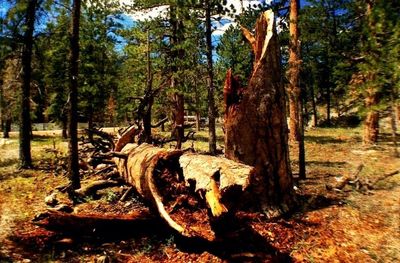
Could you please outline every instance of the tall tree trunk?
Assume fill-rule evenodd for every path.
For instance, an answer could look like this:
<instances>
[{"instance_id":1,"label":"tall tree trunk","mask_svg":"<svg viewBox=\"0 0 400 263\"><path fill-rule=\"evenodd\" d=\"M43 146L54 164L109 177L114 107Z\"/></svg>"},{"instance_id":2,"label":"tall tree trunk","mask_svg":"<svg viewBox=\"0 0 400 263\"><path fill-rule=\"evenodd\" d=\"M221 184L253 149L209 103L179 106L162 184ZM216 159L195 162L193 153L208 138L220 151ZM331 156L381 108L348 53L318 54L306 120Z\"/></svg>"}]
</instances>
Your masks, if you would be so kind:
<instances>
[{"instance_id":1,"label":"tall tree trunk","mask_svg":"<svg viewBox=\"0 0 400 263\"><path fill-rule=\"evenodd\" d=\"M151 144L152 142L151 120L152 107L154 100L154 98L152 92L153 79L152 74L151 68L150 45L150 37L149 30L147 30L147 48L146 52L147 60L147 67L146 88L146 93L145 97L146 103L144 111L143 120L144 142Z\"/></svg>"},{"instance_id":2,"label":"tall tree trunk","mask_svg":"<svg viewBox=\"0 0 400 263\"><path fill-rule=\"evenodd\" d=\"M215 114L214 91L214 77L212 56L211 25L211 11L210 0L205 0L206 20L206 43L207 49L206 53L207 59L207 74L208 96L208 115L209 123L208 121L209 135L209 140L208 138L209 146L209 150L210 154L215 155L216 153L216 141L215 118Z\"/></svg>"},{"instance_id":3,"label":"tall tree trunk","mask_svg":"<svg viewBox=\"0 0 400 263\"><path fill-rule=\"evenodd\" d=\"M290 123L290 139L297 142L299 150L299 178L305 179L305 159L303 118L302 109L302 94L300 86L300 66L301 62L299 37L298 20L299 0L290 0L290 23L289 28L290 34L289 57L289 69L288 71L289 87L288 91L289 95Z\"/></svg>"},{"instance_id":4,"label":"tall tree trunk","mask_svg":"<svg viewBox=\"0 0 400 263\"><path fill-rule=\"evenodd\" d=\"M31 66L32 57L33 35L34 27L36 8L37 4L37 0L33 0L28 2L25 19L26 30L24 34L24 44L22 54L22 70L21 74L22 82L21 111L20 119L19 140L19 157L20 167L26 169L32 167L31 148L31 139L30 135L31 130L30 107L30 98Z\"/></svg>"},{"instance_id":5,"label":"tall tree trunk","mask_svg":"<svg viewBox=\"0 0 400 263\"><path fill-rule=\"evenodd\" d=\"M364 129L363 144L374 144L377 142L379 134L379 111L376 110L376 107L379 103L380 99L380 95L376 87L372 86L368 87L365 91L366 95L365 100L365 105L367 109L367 114L366 119L364 125ZM371 38L376 38L375 24L371 18L371 14L374 2L372 1L366 1L367 7L366 12L366 16L368 20L368 27L372 34ZM366 77L368 82L373 82L377 77L375 73L369 72Z\"/></svg>"},{"instance_id":6,"label":"tall tree trunk","mask_svg":"<svg viewBox=\"0 0 400 263\"><path fill-rule=\"evenodd\" d=\"M289 55L289 68L287 73L289 81L288 93L289 101L289 117L290 115L289 128L290 131L289 136L291 141L300 141L300 128L299 123L300 113L299 104L301 90L299 85L300 69L300 44L299 40L298 19L298 14L299 4L298 0L290 0L290 19L289 30L290 34Z\"/></svg>"},{"instance_id":7,"label":"tall tree trunk","mask_svg":"<svg viewBox=\"0 0 400 263\"><path fill-rule=\"evenodd\" d=\"M70 46L70 80L69 103L69 112L68 116L69 124L68 128L69 132L69 149L68 168L69 176L73 189L79 189L80 187L79 165L78 146L77 126L78 122L78 114L77 110L78 98L78 83L79 61L79 26L81 2L80 0L73 0L72 17L71 27Z\"/></svg>"},{"instance_id":8,"label":"tall tree trunk","mask_svg":"<svg viewBox=\"0 0 400 263\"><path fill-rule=\"evenodd\" d=\"M274 15L272 11L265 11L256 22L255 36L246 29L242 28L244 34L251 44L255 57L255 63L248 87L243 89L239 87L239 83L232 75L231 69L228 71L224 89L225 113L225 156L230 159L238 161L255 167L256 174L252 183L254 187L254 196L257 200L262 210L270 217L276 216L290 209L294 204L292 176L289 159L288 138L288 132L285 107L285 92L282 79L280 52L275 28Z\"/></svg>"},{"instance_id":9,"label":"tall tree trunk","mask_svg":"<svg viewBox=\"0 0 400 263\"><path fill-rule=\"evenodd\" d=\"M183 59L185 55L185 51L182 47L178 47L183 41L183 22L178 17L176 8L172 4L170 7L170 21L172 29L171 46L172 44L173 50L172 55L174 62L171 69L173 75L178 75L180 68L181 68L179 60ZM177 142L176 149L181 149L184 137L184 94L176 92L172 95L173 111L173 127L172 136L174 136ZM171 88L175 89L179 87L179 81L177 76L172 76L171 81Z\"/></svg>"}]
</instances>

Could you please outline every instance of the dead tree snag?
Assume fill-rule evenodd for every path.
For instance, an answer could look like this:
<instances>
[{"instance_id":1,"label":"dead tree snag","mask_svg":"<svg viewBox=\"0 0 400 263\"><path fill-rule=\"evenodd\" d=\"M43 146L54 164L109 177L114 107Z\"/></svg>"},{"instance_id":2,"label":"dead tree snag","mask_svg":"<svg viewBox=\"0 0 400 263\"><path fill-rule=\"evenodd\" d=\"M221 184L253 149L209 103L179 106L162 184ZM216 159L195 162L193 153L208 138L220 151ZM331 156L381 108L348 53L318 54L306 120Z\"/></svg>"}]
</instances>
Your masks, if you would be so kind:
<instances>
[{"instance_id":1,"label":"dead tree snag","mask_svg":"<svg viewBox=\"0 0 400 263\"><path fill-rule=\"evenodd\" d=\"M292 177L288 153L288 133L285 108L285 93L283 85L280 61L280 52L275 28L274 15L272 11L265 11L256 22L255 36L248 30L242 27L243 33L252 46L255 58L252 74L247 87L243 89L239 88L237 82L229 70L227 74L224 88L225 106L225 156L230 159L241 162L255 167L255 174L253 184L253 190L261 209L268 215L272 217L287 211L294 203Z\"/></svg>"}]
</instances>

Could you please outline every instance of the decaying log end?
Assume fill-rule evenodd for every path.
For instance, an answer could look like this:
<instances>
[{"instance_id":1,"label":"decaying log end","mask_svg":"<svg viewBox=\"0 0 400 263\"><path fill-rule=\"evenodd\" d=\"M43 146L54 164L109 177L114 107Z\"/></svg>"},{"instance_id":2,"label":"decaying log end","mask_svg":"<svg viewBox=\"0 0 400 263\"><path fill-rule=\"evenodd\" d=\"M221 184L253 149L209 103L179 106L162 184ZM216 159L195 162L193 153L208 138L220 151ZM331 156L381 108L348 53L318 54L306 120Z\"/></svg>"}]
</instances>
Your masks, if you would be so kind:
<instances>
[{"instance_id":1,"label":"decaying log end","mask_svg":"<svg viewBox=\"0 0 400 263\"><path fill-rule=\"evenodd\" d=\"M185 154L180 157L179 162L182 168L184 177L186 182L195 182L195 191L205 191L207 203L212 212L213 216L217 217L228 211L225 205L220 202L224 194L230 189L239 186L243 192L250 184L251 178L254 172L254 168L225 158L196 154Z\"/></svg>"}]
</instances>

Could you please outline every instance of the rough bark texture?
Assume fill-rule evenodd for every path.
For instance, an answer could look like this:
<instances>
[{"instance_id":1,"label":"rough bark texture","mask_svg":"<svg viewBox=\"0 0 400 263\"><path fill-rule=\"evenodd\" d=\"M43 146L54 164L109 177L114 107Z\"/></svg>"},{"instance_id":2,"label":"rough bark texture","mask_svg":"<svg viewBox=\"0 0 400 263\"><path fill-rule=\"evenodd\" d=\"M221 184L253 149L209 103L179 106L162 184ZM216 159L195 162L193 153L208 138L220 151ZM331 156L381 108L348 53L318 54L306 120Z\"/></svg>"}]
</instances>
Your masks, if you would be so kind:
<instances>
[{"instance_id":1,"label":"rough bark texture","mask_svg":"<svg viewBox=\"0 0 400 263\"><path fill-rule=\"evenodd\" d=\"M289 83L288 87L289 107L289 115L290 119L289 124L290 135L289 133L290 140L295 141L300 141L301 138L299 121L300 115L300 110L299 106L300 96L301 92L299 83L300 71L300 45L299 41L298 18L298 12L299 4L298 0L290 0L290 19L289 30L290 34L289 57L289 62L288 77Z\"/></svg>"},{"instance_id":2,"label":"rough bark texture","mask_svg":"<svg viewBox=\"0 0 400 263\"><path fill-rule=\"evenodd\" d=\"M80 189L79 167L78 144L77 128L78 120L77 103L78 105L78 77L79 55L79 28L80 12L81 0L73 0L72 20L71 24L70 51L70 78L69 105L69 120L68 118L69 123L68 127L69 133L69 154L68 163L69 175L73 189Z\"/></svg>"},{"instance_id":3,"label":"rough bark texture","mask_svg":"<svg viewBox=\"0 0 400 263\"><path fill-rule=\"evenodd\" d=\"M21 111L20 121L19 138L19 159L21 168L32 168L31 147L31 130L30 107L30 97L31 67L32 55L33 37L34 25L37 2L37 0L33 0L28 3L26 14L25 21L26 30L24 34L24 44L22 54L22 70L21 74L22 82Z\"/></svg>"},{"instance_id":4,"label":"rough bark texture","mask_svg":"<svg viewBox=\"0 0 400 263\"><path fill-rule=\"evenodd\" d=\"M289 86L288 88L290 116L290 132L289 136L292 141L296 141L299 149L299 178L305 179L306 175L305 168L305 152L304 141L303 108L302 94L300 86L300 71L301 61L298 22L299 0L290 0L290 23L289 28L290 34L289 57L289 68L288 72Z\"/></svg>"},{"instance_id":5,"label":"rough bark texture","mask_svg":"<svg viewBox=\"0 0 400 263\"><path fill-rule=\"evenodd\" d=\"M366 144L373 144L377 142L379 133L379 112L372 110L368 112L365 122L364 127L364 133L363 142Z\"/></svg>"},{"instance_id":6,"label":"rough bark texture","mask_svg":"<svg viewBox=\"0 0 400 263\"><path fill-rule=\"evenodd\" d=\"M267 11L261 15L256 24L255 36L242 27L243 33L252 46L255 56L254 69L247 88L241 90L230 71L228 71L224 89L224 97L226 106L225 115L225 156L230 159L241 162L255 167L254 188L254 196L257 196L261 209L272 217L288 210L293 204L293 185L288 153L288 133L285 108L285 96L282 78L280 60L280 52L277 39L273 12Z\"/></svg>"},{"instance_id":7,"label":"rough bark texture","mask_svg":"<svg viewBox=\"0 0 400 263\"><path fill-rule=\"evenodd\" d=\"M364 127L364 133L363 140L364 144L373 144L377 142L379 133L379 112L373 108L378 104L378 94L373 90L375 89L370 89L368 93L370 94L366 97L365 103L368 110L367 116L365 120Z\"/></svg>"}]
</instances>

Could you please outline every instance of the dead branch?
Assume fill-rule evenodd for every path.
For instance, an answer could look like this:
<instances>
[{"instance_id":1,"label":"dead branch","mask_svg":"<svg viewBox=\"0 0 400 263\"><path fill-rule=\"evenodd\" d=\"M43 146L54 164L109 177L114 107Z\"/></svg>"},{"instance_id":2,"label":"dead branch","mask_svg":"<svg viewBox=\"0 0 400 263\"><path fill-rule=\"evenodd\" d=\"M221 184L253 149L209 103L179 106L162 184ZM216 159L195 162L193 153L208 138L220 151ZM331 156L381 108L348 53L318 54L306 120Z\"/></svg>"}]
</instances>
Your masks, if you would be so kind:
<instances>
[{"instance_id":1,"label":"dead branch","mask_svg":"<svg viewBox=\"0 0 400 263\"><path fill-rule=\"evenodd\" d=\"M134 190L135 189L131 186L130 186L121 197L119 200L119 201L124 202L127 198Z\"/></svg>"},{"instance_id":2,"label":"dead branch","mask_svg":"<svg viewBox=\"0 0 400 263\"><path fill-rule=\"evenodd\" d=\"M164 118L155 124L152 124L151 126L152 128L156 128L160 126L166 122L168 121L168 117L166 117Z\"/></svg>"},{"instance_id":3,"label":"dead branch","mask_svg":"<svg viewBox=\"0 0 400 263\"><path fill-rule=\"evenodd\" d=\"M361 171L364 166L361 163L357 168L356 172L353 175L340 178L337 184L335 185L326 185L327 190L342 190L346 185L350 185L355 186L356 190L362 191L374 189L375 185L379 182L397 174L400 173L400 170L392 171L394 172L387 173L379 177L373 181L371 181L367 179L360 179L359 175Z\"/></svg>"},{"instance_id":4,"label":"dead branch","mask_svg":"<svg viewBox=\"0 0 400 263\"><path fill-rule=\"evenodd\" d=\"M358 176L361 172L365 165L361 164L357 166L356 170L352 175L343 177L338 180L337 184L333 185L326 185L326 188L329 190L335 189L340 190L344 188L349 182L354 181L358 178Z\"/></svg>"},{"instance_id":5,"label":"dead branch","mask_svg":"<svg viewBox=\"0 0 400 263\"><path fill-rule=\"evenodd\" d=\"M97 191L103 189L111 187L118 186L122 184L120 181L106 180L100 180L91 183L84 187L79 188L81 189L75 190L75 193L80 197L85 197L87 196L96 194Z\"/></svg>"}]
</instances>

